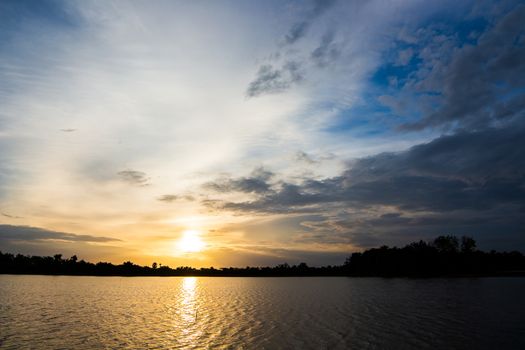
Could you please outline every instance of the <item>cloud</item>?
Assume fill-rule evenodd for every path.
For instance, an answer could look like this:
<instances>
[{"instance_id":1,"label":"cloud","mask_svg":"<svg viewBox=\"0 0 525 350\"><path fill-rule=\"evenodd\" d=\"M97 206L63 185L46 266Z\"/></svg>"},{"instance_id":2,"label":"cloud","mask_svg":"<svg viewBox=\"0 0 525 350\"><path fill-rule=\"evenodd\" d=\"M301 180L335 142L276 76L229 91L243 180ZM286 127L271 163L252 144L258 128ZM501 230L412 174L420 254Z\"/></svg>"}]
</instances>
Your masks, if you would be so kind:
<instances>
[{"instance_id":1,"label":"cloud","mask_svg":"<svg viewBox=\"0 0 525 350\"><path fill-rule=\"evenodd\" d=\"M178 200L179 198L179 196L175 195L164 195L160 197L159 196L158 200L161 201L170 203Z\"/></svg>"},{"instance_id":2,"label":"cloud","mask_svg":"<svg viewBox=\"0 0 525 350\"><path fill-rule=\"evenodd\" d=\"M192 195L180 195L166 194L168 195L163 195L156 199L159 201L169 203L181 200L192 201L196 200L195 199Z\"/></svg>"},{"instance_id":3,"label":"cloud","mask_svg":"<svg viewBox=\"0 0 525 350\"><path fill-rule=\"evenodd\" d=\"M420 49L419 58L423 60L422 68L413 76L423 76L423 79L416 79L407 86L416 93L425 95L429 93L439 96L440 100L437 106L431 107L432 111L424 114L420 120L403 125L402 130L420 130L433 127L460 127L472 129L480 129L508 122L525 116L525 38L523 27L525 20L525 5L518 5L482 34L474 44L465 44L459 47L435 41L442 37L444 41L450 41L448 37L433 35L433 47ZM445 58L450 55L450 61L447 65L436 59L435 54Z\"/></svg>"},{"instance_id":4,"label":"cloud","mask_svg":"<svg viewBox=\"0 0 525 350\"><path fill-rule=\"evenodd\" d=\"M298 161L304 162L308 164L314 164L319 162L310 156L310 155L303 151L298 151L295 156L295 159Z\"/></svg>"},{"instance_id":5,"label":"cloud","mask_svg":"<svg viewBox=\"0 0 525 350\"><path fill-rule=\"evenodd\" d=\"M119 239L106 237L86 235L81 235L70 233L59 232L45 229L27 226L0 225L0 240L2 241L6 240L13 241L36 241L57 240L75 242L90 242L94 243L105 242L120 241Z\"/></svg>"},{"instance_id":6,"label":"cloud","mask_svg":"<svg viewBox=\"0 0 525 350\"><path fill-rule=\"evenodd\" d=\"M262 65L257 73L256 79L249 84L246 93L248 97L256 97L265 94L270 94L282 92L288 89L293 85L301 81L304 77L301 71L301 64L294 61L288 61L281 68L277 69L269 64Z\"/></svg>"},{"instance_id":7,"label":"cloud","mask_svg":"<svg viewBox=\"0 0 525 350\"><path fill-rule=\"evenodd\" d=\"M285 39L285 43L290 45L294 43L305 35L310 23L306 21L302 21L302 22L295 23L290 30L285 36L284 41Z\"/></svg>"},{"instance_id":8,"label":"cloud","mask_svg":"<svg viewBox=\"0 0 525 350\"><path fill-rule=\"evenodd\" d=\"M72 128L68 128L66 129L60 129L60 131L68 133L73 132L74 132L77 130Z\"/></svg>"},{"instance_id":9,"label":"cloud","mask_svg":"<svg viewBox=\"0 0 525 350\"><path fill-rule=\"evenodd\" d=\"M313 7L307 13L304 19L292 25L292 26L284 38L284 42L288 45L292 45L304 36L315 19L316 19L328 10L335 2L335 0L314 0Z\"/></svg>"},{"instance_id":10,"label":"cloud","mask_svg":"<svg viewBox=\"0 0 525 350\"><path fill-rule=\"evenodd\" d=\"M396 60L395 64L399 66L406 66L411 60L414 55L414 51L412 48L408 48L404 50L401 50L398 52L398 56Z\"/></svg>"},{"instance_id":11,"label":"cloud","mask_svg":"<svg viewBox=\"0 0 525 350\"><path fill-rule=\"evenodd\" d=\"M131 255L137 253L132 249L128 249L118 246L120 240L115 238L67 233L27 226L20 226L0 225L0 251L21 254L47 256L59 253L68 256L76 255L80 258L94 262L101 261L111 261L120 263L123 261L129 260Z\"/></svg>"},{"instance_id":12,"label":"cloud","mask_svg":"<svg viewBox=\"0 0 525 350\"><path fill-rule=\"evenodd\" d=\"M397 242L422 234L438 234L448 229L465 234L476 231L492 238L503 228L502 235L517 234L522 227L525 195L525 125L522 123L499 129L493 128L476 132L463 132L438 138L428 143L418 145L397 153L383 153L353 161L340 175L323 179L308 178L299 183L280 181L274 182L270 191L262 192L255 199L237 202L221 200L205 203L217 209L242 213L267 214L317 213L326 219L309 224L303 230L309 241L324 242L335 239L358 245L373 245L381 240ZM242 179L230 179L227 183L236 183ZM223 191L234 190L234 187L224 187Z\"/></svg>"},{"instance_id":13,"label":"cloud","mask_svg":"<svg viewBox=\"0 0 525 350\"><path fill-rule=\"evenodd\" d=\"M117 173L117 174L123 182L125 182L131 185L138 186L142 187L150 185L149 181L150 179L144 172L132 170L125 170Z\"/></svg>"},{"instance_id":14,"label":"cloud","mask_svg":"<svg viewBox=\"0 0 525 350\"><path fill-rule=\"evenodd\" d=\"M467 235L474 236L482 249L495 249L512 250L516 249L516 242L522 239L522 228L525 223L522 213L511 207L503 206L495 210L483 211L458 210L454 212L442 213L426 213L420 214L408 213L397 216L389 216L370 214L355 219L350 215L346 218L328 218L323 222L319 222L319 229L329 227L338 236L344 237L353 245L365 248L374 247L385 244L390 245L403 245L411 241L422 240L430 240L441 234Z\"/></svg>"},{"instance_id":15,"label":"cloud","mask_svg":"<svg viewBox=\"0 0 525 350\"><path fill-rule=\"evenodd\" d=\"M269 181L273 176L274 174L262 168L256 168L249 177L244 177L236 179L227 178L218 180L204 184L204 188L217 192L227 193L230 192L256 193L260 194L269 192L271 188Z\"/></svg>"},{"instance_id":16,"label":"cloud","mask_svg":"<svg viewBox=\"0 0 525 350\"><path fill-rule=\"evenodd\" d=\"M400 98L390 95L381 95L377 97L377 99L382 105L387 107L391 109L394 114L399 115L406 113L409 106L404 99ZM394 84L396 84L396 81L393 81Z\"/></svg>"},{"instance_id":17,"label":"cloud","mask_svg":"<svg viewBox=\"0 0 525 350\"><path fill-rule=\"evenodd\" d=\"M338 59L341 54L341 50L340 46L334 43L334 36L333 32L327 32L321 39L319 46L314 50L312 52L310 56L311 60L319 67L324 67L329 65Z\"/></svg>"},{"instance_id":18,"label":"cloud","mask_svg":"<svg viewBox=\"0 0 525 350\"><path fill-rule=\"evenodd\" d=\"M229 3L210 3L205 9L193 3L159 2L152 6L142 2L115 5L99 2L46 2L36 6L10 1L11 12L0 12L2 30L0 44L0 105L0 198L4 209L25 215L18 223L67 230L82 226L83 232L104 235L108 227L133 240L126 243L144 249L150 232L173 232L172 222L191 217L201 218L210 228L219 229L229 221L242 222L254 217L268 219L270 236L274 217L295 217L307 212L319 215L323 220L304 219L288 231L309 244L324 242L358 242L387 240L389 227L394 235L443 229L449 219L454 226L484 229L471 223L477 218L490 217L492 223L510 218L501 231L511 232L517 221L522 141L516 141L517 121L523 120L522 57L523 36L517 35L520 21L510 17L504 30L498 13L475 28L479 35L471 36L461 31L471 23L467 15L475 2L371 2L265 2L237 7ZM400 153L375 154L409 147L437 137L442 128L457 133ZM203 192L195 197L223 213L199 208L198 203L185 203L185 194ZM323 162L322 152L333 152L340 159L361 157L345 166L338 161ZM410 130L435 128L411 134L390 131L388 126L401 124ZM259 163L271 170L271 178L249 173ZM77 128L73 139L56 136L61 128ZM495 41L489 37L499 31L511 34ZM140 191L122 191L124 185L140 187ZM393 118L385 106L397 110ZM455 218L462 209L465 221ZM397 218L381 215L400 212ZM226 171L233 176L215 178ZM297 149L307 152L294 158ZM475 92L485 86L488 94ZM421 118L421 125L407 125ZM203 189L201 184L216 179ZM377 87L376 78L385 84Z\"/></svg>"},{"instance_id":19,"label":"cloud","mask_svg":"<svg viewBox=\"0 0 525 350\"><path fill-rule=\"evenodd\" d=\"M227 267L232 266L246 266L246 261L252 266L275 266L279 264L287 263L291 265L295 265L305 261L310 266L342 265L348 255L348 252L338 251L328 251L324 250L318 251L294 249L275 248L264 246L250 246L248 247L234 247L236 248L224 247L212 249L208 252L209 259L215 262L215 266Z\"/></svg>"},{"instance_id":20,"label":"cloud","mask_svg":"<svg viewBox=\"0 0 525 350\"><path fill-rule=\"evenodd\" d=\"M24 217L22 217L13 215L2 212L1 215L8 218L15 219L19 219Z\"/></svg>"},{"instance_id":21,"label":"cloud","mask_svg":"<svg viewBox=\"0 0 525 350\"><path fill-rule=\"evenodd\" d=\"M340 48L333 42L334 36L333 32L329 32L322 37L320 45L311 52L310 57L306 56L300 61L285 48L294 44L306 35L308 30L314 21L334 5L335 0L314 0L312 8L308 10L301 21L294 23L284 37L283 44L277 52L271 55L273 61L280 57L284 57L284 63L280 65L275 63L266 63L261 65L256 74L256 78L250 82L246 92L246 97L255 97L266 94L272 94L284 92L305 78L305 71L306 61L310 60L318 67L324 67L334 61L340 56L341 52Z\"/></svg>"},{"instance_id":22,"label":"cloud","mask_svg":"<svg viewBox=\"0 0 525 350\"><path fill-rule=\"evenodd\" d=\"M415 146L404 152L396 153L384 153L356 160L344 173L338 176L321 180L309 179L300 184L282 182L279 188L252 202L225 203L225 207L237 210L271 212L288 211L292 208L331 203L348 203L359 208L374 205L388 205L410 210L448 211L467 208L477 210L491 208L501 203L519 203L525 196L525 158L522 151L525 147L525 131L523 126L515 126L511 128L486 130L482 132L466 133L440 137L428 143ZM241 180L230 179L227 183L236 183ZM232 188L225 187L224 192Z\"/></svg>"}]
</instances>

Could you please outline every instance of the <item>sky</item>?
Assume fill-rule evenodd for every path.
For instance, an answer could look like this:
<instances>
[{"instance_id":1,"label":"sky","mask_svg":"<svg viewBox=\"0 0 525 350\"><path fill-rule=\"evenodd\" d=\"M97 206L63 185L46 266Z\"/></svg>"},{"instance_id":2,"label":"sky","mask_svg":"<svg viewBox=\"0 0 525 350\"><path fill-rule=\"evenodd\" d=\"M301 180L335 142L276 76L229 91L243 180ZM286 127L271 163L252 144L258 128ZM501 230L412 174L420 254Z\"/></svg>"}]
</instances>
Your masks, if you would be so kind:
<instances>
[{"instance_id":1,"label":"sky","mask_svg":"<svg viewBox=\"0 0 525 350\"><path fill-rule=\"evenodd\" d=\"M399 246L445 234L472 236L483 250L525 250L525 3L518 1L344 1L322 0L300 1L104 1L0 0L0 251L36 255L64 254L92 261L159 263L171 266L239 266L305 262L312 266L341 264L350 253L382 245Z\"/></svg>"}]
</instances>

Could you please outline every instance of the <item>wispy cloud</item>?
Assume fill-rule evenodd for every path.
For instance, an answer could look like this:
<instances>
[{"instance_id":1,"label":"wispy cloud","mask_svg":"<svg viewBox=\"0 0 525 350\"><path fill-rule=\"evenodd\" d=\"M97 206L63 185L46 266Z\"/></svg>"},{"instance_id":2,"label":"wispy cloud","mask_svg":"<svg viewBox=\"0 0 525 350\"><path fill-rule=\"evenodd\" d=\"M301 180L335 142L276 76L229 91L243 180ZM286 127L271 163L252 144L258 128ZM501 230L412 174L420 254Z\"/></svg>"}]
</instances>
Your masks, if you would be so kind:
<instances>
[{"instance_id":1,"label":"wispy cloud","mask_svg":"<svg viewBox=\"0 0 525 350\"><path fill-rule=\"evenodd\" d=\"M301 67L300 63L294 61L290 61L285 63L282 67L277 69L269 64L264 65L259 68L256 79L249 84L247 91L247 97L255 97L264 94L278 93L287 90L293 85L301 81L304 77L301 71Z\"/></svg>"},{"instance_id":2,"label":"wispy cloud","mask_svg":"<svg viewBox=\"0 0 525 350\"><path fill-rule=\"evenodd\" d=\"M129 184L142 187L150 185L149 181L150 179L147 175L146 173L140 171L132 170L125 170L117 173L121 180Z\"/></svg>"},{"instance_id":3,"label":"wispy cloud","mask_svg":"<svg viewBox=\"0 0 525 350\"><path fill-rule=\"evenodd\" d=\"M313 164L317 163L317 161L313 159L310 155L303 151L298 151L295 156L295 159L299 161L302 161L308 164Z\"/></svg>"},{"instance_id":4,"label":"wispy cloud","mask_svg":"<svg viewBox=\"0 0 525 350\"><path fill-rule=\"evenodd\" d=\"M337 60L341 54L342 48L338 44L334 42L334 32L329 32L324 34L322 38L318 47L314 49L311 53L311 59L316 65L320 67L324 67L329 65Z\"/></svg>"},{"instance_id":5,"label":"wispy cloud","mask_svg":"<svg viewBox=\"0 0 525 350\"><path fill-rule=\"evenodd\" d=\"M1 215L8 218L13 219L20 219L24 217L9 214L2 212Z\"/></svg>"},{"instance_id":6,"label":"wispy cloud","mask_svg":"<svg viewBox=\"0 0 525 350\"><path fill-rule=\"evenodd\" d=\"M293 24L289 31L285 36L284 39L285 44L289 45L293 44L305 36L305 35L312 23L314 21L331 7L332 7L336 0L314 0L311 9L307 10L304 19Z\"/></svg>"},{"instance_id":7,"label":"wispy cloud","mask_svg":"<svg viewBox=\"0 0 525 350\"><path fill-rule=\"evenodd\" d=\"M81 235L70 233L59 232L35 227L25 226L0 225L0 240L30 241L55 240L78 242L105 242L120 241L120 239L88 235Z\"/></svg>"},{"instance_id":8,"label":"wispy cloud","mask_svg":"<svg viewBox=\"0 0 525 350\"><path fill-rule=\"evenodd\" d=\"M318 154L310 154L303 151L299 151L295 153L295 155L294 159L300 162L303 162L309 165L313 165L323 163L321 162L332 160L337 157L332 153Z\"/></svg>"},{"instance_id":9,"label":"wispy cloud","mask_svg":"<svg viewBox=\"0 0 525 350\"><path fill-rule=\"evenodd\" d=\"M285 36L282 43L277 52L270 57L283 57L285 62L277 63L272 59L267 63L261 65L256 74L256 78L249 83L246 93L247 97L255 97L267 94L272 94L284 92L303 80L305 76L308 64L303 63L310 60L319 67L323 67L336 60L340 53L340 49L337 45L333 43L333 32L329 32L323 36L321 43L310 55L298 60L291 55L287 48L306 36L307 32L314 21L334 5L335 0L314 0L310 8L306 9L303 19L293 24Z\"/></svg>"},{"instance_id":10,"label":"wispy cloud","mask_svg":"<svg viewBox=\"0 0 525 350\"><path fill-rule=\"evenodd\" d=\"M180 199L180 196L174 195L163 195L158 198L159 201L170 203L176 201Z\"/></svg>"},{"instance_id":11,"label":"wispy cloud","mask_svg":"<svg viewBox=\"0 0 525 350\"><path fill-rule=\"evenodd\" d=\"M270 191L271 185L269 182L275 174L262 168L259 168L254 170L250 176L236 179L227 178L218 180L204 184L204 188L219 192L233 192L256 193L265 193Z\"/></svg>"}]
</instances>

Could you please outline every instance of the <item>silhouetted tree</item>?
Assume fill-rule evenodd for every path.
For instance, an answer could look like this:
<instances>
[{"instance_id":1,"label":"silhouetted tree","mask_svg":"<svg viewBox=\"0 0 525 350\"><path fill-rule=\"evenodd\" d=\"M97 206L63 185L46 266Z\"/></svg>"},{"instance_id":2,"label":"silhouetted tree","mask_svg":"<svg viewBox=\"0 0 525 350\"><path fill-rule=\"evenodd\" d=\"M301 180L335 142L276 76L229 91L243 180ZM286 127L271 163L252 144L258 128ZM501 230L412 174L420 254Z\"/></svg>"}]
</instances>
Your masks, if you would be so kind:
<instances>
[{"instance_id":1,"label":"silhouetted tree","mask_svg":"<svg viewBox=\"0 0 525 350\"><path fill-rule=\"evenodd\" d=\"M476 244L475 240L471 237L463 236L461 239L461 252L465 253L469 253L474 251L476 248Z\"/></svg>"},{"instance_id":2,"label":"silhouetted tree","mask_svg":"<svg viewBox=\"0 0 525 350\"><path fill-rule=\"evenodd\" d=\"M458 238L454 236L450 235L446 235L448 236L440 236L435 239L433 243L436 248L437 248L439 252L444 253L454 253L458 251L459 245Z\"/></svg>"}]
</instances>

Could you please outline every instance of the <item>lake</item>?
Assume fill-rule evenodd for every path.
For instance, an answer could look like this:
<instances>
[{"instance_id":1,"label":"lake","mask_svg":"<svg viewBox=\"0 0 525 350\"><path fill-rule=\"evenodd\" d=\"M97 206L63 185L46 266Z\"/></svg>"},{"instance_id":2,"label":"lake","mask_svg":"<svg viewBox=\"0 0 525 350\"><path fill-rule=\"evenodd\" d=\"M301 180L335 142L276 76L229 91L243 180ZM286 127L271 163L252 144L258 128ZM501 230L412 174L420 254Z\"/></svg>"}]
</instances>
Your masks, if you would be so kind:
<instances>
[{"instance_id":1,"label":"lake","mask_svg":"<svg viewBox=\"0 0 525 350\"><path fill-rule=\"evenodd\" d=\"M438 348L445 349L525 349L525 277L507 278L403 279L325 277L274 278L168 277L96 277L0 275L0 349L193 349L207 348L220 349L406 349Z\"/></svg>"}]
</instances>

